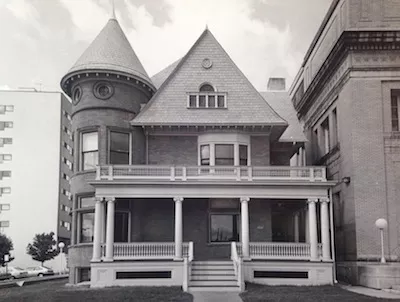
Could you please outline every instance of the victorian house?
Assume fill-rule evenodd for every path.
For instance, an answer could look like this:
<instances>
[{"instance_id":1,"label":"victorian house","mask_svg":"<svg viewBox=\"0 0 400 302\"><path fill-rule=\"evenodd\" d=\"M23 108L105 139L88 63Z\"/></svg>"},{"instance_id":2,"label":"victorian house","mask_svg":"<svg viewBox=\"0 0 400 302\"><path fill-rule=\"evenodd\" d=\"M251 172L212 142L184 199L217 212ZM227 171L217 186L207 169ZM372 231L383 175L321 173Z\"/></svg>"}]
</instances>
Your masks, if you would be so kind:
<instances>
[{"instance_id":1,"label":"victorian house","mask_svg":"<svg viewBox=\"0 0 400 302\"><path fill-rule=\"evenodd\" d=\"M334 262L332 224L331 188L335 182L327 180L324 166L305 166L303 147L306 141L289 96L282 84L284 79L270 79L270 90L262 93L256 90L207 28L185 56L152 78L146 72L115 18L111 18L97 37L61 81L61 87L72 100L72 126L75 152L71 190L73 195L72 242L69 251L70 283L89 281L92 287L139 285L153 285L182 286L183 290L244 290L245 281L267 284L332 284L334 280ZM290 160L296 153L297 166L290 166Z\"/></svg>"}]
</instances>

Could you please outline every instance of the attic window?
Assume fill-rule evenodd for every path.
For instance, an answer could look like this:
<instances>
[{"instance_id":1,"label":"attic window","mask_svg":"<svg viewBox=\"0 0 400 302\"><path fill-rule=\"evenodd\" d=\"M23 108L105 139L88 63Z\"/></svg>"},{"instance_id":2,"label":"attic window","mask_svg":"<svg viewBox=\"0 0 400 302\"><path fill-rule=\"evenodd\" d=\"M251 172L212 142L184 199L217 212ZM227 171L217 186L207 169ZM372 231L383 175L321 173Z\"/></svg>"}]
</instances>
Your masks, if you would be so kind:
<instances>
[{"instance_id":1,"label":"attic window","mask_svg":"<svg viewBox=\"0 0 400 302\"><path fill-rule=\"evenodd\" d=\"M214 89L214 87L209 84L204 84L200 87L199 91L202 92L212 92L216 91Z\"/></svg>"},{"instance_id":2,"label":"attic window","mask_svg":"<svg viewBox=\"0 0 400 302\"><path fill-rule=\"evenodd\" d=\"M227 95L226 93L214 92L197 92L193 93L188 93L187 106L189 108L212 109L210 108L216 109L220 109L227 108Z\"/></svg>"}]
</instances>

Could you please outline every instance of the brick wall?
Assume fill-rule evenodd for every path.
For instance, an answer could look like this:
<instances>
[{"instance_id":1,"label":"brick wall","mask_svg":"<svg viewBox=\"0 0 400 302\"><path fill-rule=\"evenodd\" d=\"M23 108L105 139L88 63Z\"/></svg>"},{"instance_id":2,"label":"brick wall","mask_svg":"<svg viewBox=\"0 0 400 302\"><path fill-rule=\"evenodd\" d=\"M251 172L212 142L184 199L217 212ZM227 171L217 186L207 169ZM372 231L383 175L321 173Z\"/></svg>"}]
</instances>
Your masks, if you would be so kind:
<instances>
[{"instance_id":1,"label":"brick wall","mask_svg":"<svg viewBox=\"0 0 400 302\"><path fill-rule=\"evenodd\" d=\"M148 149L148 163L151 165L198 165L197 136L149 136Z\"/></svg>"}]
</instances>

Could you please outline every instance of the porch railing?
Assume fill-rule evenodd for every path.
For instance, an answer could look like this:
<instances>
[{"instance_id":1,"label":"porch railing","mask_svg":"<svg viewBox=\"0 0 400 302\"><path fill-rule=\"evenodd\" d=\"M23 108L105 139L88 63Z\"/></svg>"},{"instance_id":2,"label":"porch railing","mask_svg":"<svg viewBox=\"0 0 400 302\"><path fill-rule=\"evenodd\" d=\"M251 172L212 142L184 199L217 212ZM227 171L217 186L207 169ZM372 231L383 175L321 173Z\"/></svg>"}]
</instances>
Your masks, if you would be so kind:
<instances>
[{"instance_id":1,"label":"porch railing","mask_svg":"<svg viewBox=\"0 0 400 302\"><path fill-rule=\"evenodd\" d=\"M241 256L238 252L237 243L235 242L231 242L231 259L233 262L235 276L237 277L237 280L240 291L243 291L245 287L244 276L243 264L243 260Z\"/></svg>"},{"instance_id":2,"label":"porch railing","mask_svg":"<svg viewBox=\"0 0 400 302\"><path fill-rule=\"evenodd\" d=\"M278 166L184 166L162 166L140 165L135 166L131 165L107 165L97 167L96 180L144 180L167 181L203 181L207 180L242 181L284 180L321 181L326 181L326 167L300 167Z\"/></svg>"},{"instance_id":3,"label":"porch railing","mask_svg":"<svg viewBox=\"0 0 400 302\"><path fill-rule=\"evenodd\" d=\"M309 243L294 243L272 242L250 242L250 258L253 259L280 260L310 260L311 256ZM242 255L242 247L241 243L236 243L238 249L237 251L239 255ZM322 244L318 244L318 254L321 259L322 256Z\"/></svg>"},{"instance_id":4,"label":"porch railing","mask_svg":"<svg viewBox=\"0 0 400 302\"><path fill-rule=\"evenodd\" d=\"M183 285L183 291L187 292L188 291L190 276L191 278L191 268L192 262L194 258L194 246L193 242L189 242L188 245L187 254L184 254L184 266Z\"/></svg>"},{"instance_id":5,"label":"porch railing","mask_svg":"<svg viewBox=\"0 0 400 302\"><path fill-rule=\"evenodd\" d=\"M114 247L113 252L115 260L123 260L158 259L175 259L175 242L134 242L132 243L114 243ZM183 257L188 257L190 253L189 252L189 243L183 243ZM102 244L102 257L106 256L105 255L105 246L106 245Z\"/></svg>"}]
</instances>

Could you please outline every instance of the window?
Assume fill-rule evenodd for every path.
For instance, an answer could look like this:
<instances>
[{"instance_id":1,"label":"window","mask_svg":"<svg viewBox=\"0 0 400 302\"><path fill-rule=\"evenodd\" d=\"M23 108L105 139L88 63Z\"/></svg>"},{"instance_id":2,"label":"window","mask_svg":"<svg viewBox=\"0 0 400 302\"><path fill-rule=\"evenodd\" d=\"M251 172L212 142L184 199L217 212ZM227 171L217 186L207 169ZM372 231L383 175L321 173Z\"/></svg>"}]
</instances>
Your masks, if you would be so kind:
<instances>
[{"instance_id":1,"label":"window","mask_svg":"<svg viewBox=\"0 0 400 302\"><path fill-rule=\"evenodd\" d=\"M4 162L5 161L11 161L12 159L12 155L10 154L0 154L0 163Z\"/></svg>"},{"instance_id":2,"label":"window","mask_svg":"<svg viewBox=\"0 0 400 302\"><path fill-rule=\"evenodd\" d=\"M0 146L2 146L6 144L12 144L12 138L0 138Z\"/></svg>"},{"instance_id":3,"label":"window","mask_svg":"<svg viewBox=\"0 0 400 302\"><path fill-rule=\"evenodd\" d=\"M71 228L71 224L68 222L64 221L60 221L60 226L66 228L69 232Z\"/></svg>"},{"instance_id":4,"label":"window","mask_svg":"<svg viewBox=\"0 0 400 302\"><path fill-rule=\"evenodd\" d=\"M189 106L190 108L194 108L197 107L197 99L196 95L190 95L189 98Z\"/></svg>"},{"instance_id":5,"label":"window","mask_svg":"<svg viewBox=\"0 0 400 302\"><path fill-rule=\"evenodd\" d=\"M78 268L78 283L81 282L85 282L90 281L91 277L90 267L85 268L81 267L83 268Z\"/></svg>"},{"instance_id":6,"label":"window","mask_svg":"<svg viewBox=\"0 0 400 302\"><path fill-rule=\"evenodd\" d=\"M206 95L199 95L199 108L205 108L206 106Z\"/></svg>"},{"instance_id":7,"label":"window","mask_svg":"<svg viewBox=\"0 0 400 302\"><path fill-rule=\"evenodd\" d=\"M130 134L126 133L110 131L110 152L109 150L110 161L109 159L110 164L126 164L126 165L130 164Z\"/></svg>"},{"instance_id":8,"label":"window","mask_svg":"<svg viewBox=\"0 0 400 302\"><path fill-rule=\"evenodd\" d=\"M12 105L0 105L0 114L4 114L6 112L13 112L14 110L14 106Z\"/></svg>"},{"instance_id":9,"label":"window","mask_svg":"<svg viewBox=\"0 0 400 302\"><path fill-rule=\"evenodd\" d=\"M210 145L201 145L200 148L200 164L203 165L210 165Z\"/></svg>"},{"instance_id":10,"label":"window","mask_svg":"<svg viewBox=\"0 0 400 302\"><path fill-rule=\"evenodd\" d=\"M4 121L0 122L0 130L4 130L6 128L13 128L13 122L2 122Z\"/></svg>"},{"instance_id":11,"label":"window","mask_svg":"<svg viewBox=\"0 0 400 302\"><path fill-rule=\"evenodd\" d=\"M63 161L68 167L71 171L73 170L73 166L72 162L65 158L63 158Z\"/></svg>"},{"instance_id":12,"label":"window","mask_svg":"<svg viewBox=\"0 0 400 302\"><path fill-rule=\"evenodd\" d=\"M10 222L8 221L0 221L0 227L9 227L10 226Z\"/></svg>"},{"instance_id":13,"label":"window","mask_svg":"<svg viewBox=\"0 0 400 302\"><path fill-rule=\"evenodd\" d=\"M228 165L233 166L234 164L234 145L232 144L216 144L215 147L215 165Z\"/></svg>"},{"instance_id":14,"label":"window","mask_svg":"<svg viewBox=\"0 0 400 302\"><path fill-rule=\"evenodd\" d=\"M79 200L79 208L81 208L94 207L96 202L94 197L93 196L91 197L81 197Z\"/></svg>"},{"instance_id":15,"label":"window","mask_svg":"<svg viewBox=\"0 0 400 302\"><path fill-rule=\"evenodd\" d=\"M202 92L213 92L215 91L213 86L209 84L204 84L200 87L199 91Z\"/></svg>"},{"instance_id":16,"label":"window","mask_svg":"<svg viewBox=\"0 0 400 302\"><path fill-rule=\"evenodd\" d=\"M78 220L79 218L79 227L80 225L79 232L79 243L86 243L93 242L94 228L94 215L93 211L88 213L79 213Z\"/></svg>"},{"instance_id":17,"label":"window","mask_svg":"<svg viewBox=\"0 0 400 302\"><path fill-rule=\"evenodd\" d=\"M398 131L400 130L399 123L399 104L400 94L400 90L391 90L391 115L392 131Z\"/></svg>"},{"instance_id":18,"label":"window","mask_svg":"<svg viewBox=\"0 0 400 302\"><path fill-rule=\"evenodd\" d=\"M242 166L247 166L248 164L248 146L246 145L239 145L239 164Z\"/></svg>"},{"instance_id":19,"label":"window","mask_svg":"<svg viewBox=\"0 0 400 302\"><path fill-rule=\"evenodd\" d=\"M332 117L332 123L333 129L331 129L332 134L331 136L332 142L332 146L330 147L336 146L338 143L338 134L337 117L337 112L336 107L332 112L331 119Z\"/></svg>"},{"instance_id":20,"label":"window","mask_svg":"<svg viewBox=\"0 0 400 302\"><path fill-rule=\"evenodd\" d=\"M211 85L205 84L200 88L200 92L190 93L188 95L188 105L187 103L188 108L226 108L227 106L226 101L227 95L226 93L214 92L214 91ZM207 88L209 86L212 88ZM203 91L203 87L205 87Z\"/></svg>"},{"instance_id":21,"label":"window","mask_svg":"<svg viewBox=\"0 0 400 302\"><path fill-rule=\"evenodd\" d=\"M63 204L61 204L60 207L61 210L69 213L71 210L71 208L70 207Z\"/></svg>"},{"instance_id":22,"label":"window","mask_svg":"<svg viewBox=\"0 0 400 302\"><path fill-rule=\"evenodd\" d=\"M67 174L63 173L62 175L63 179L67 180L68 182L70 179L70 178Z\"/></svg>"},{"instance_id":23,"label":"window","mask_svg":"<svg viewBox=\"0 0 400 302\"><path fill-rule=\"evenodd\" d=\"M220 108L224 108L226 107L225 100L225 96L223 95L218 95L218 100L217 107Z\"/></svg>"},{"instance_id":24,"label":"window","mask_svg":"<svg viewBox=\"0 0 400 302\"><path fill-rule=\"evenodd\" d=\"M62 189L63 196L64 195L68 197L68 199L69 199L73 198L72 197L71 193L68 191L64 189Z\"/></svg>"},{"instance_id":25,"label":"window","mask_svg":"<svg viewBox=\"0 0 400 302\"><path fill-rule=\"evenodd\" d=\"M11 177L11 171L0 171L0 179L4 178L8 178Z\"/></svg>"},{"instance_id":26,"label":"window","mask_svg":"<svg viewBox=\"0 0 400 302\"><path fill-rule=\"evenodd\" d=\"M1 187L0 190L1 193L0 194L10 194L11 192L11 188L9 187Z\"/></svg>"},{"instance_id":27,"label":"window","mask_svg":"<svg viewBox=\"0 0 400 302\"><path fill-rule=\"evenodd\" d=\"M84 170L95 169L95 168L98 163L98 133L96 132L89 132L85 133L82 133L81 156L81 169Z\"/></svg>"},{"instance_id":28,"label":"window","mask_svg":"<svg viewBox=\"0 0 400 302\"><path fill-rule=\"evenodd\" d=\"M10 209L10 204L0 204L0 211L9 211Z\"/></svg>"},{"instance_id":29,"label":"window","mask_svg":"<svg viewBox=\"0 0 400 302\"><path fill-rule=\"evenodd\" d=\"M320 144L321 144L320 148L322 152L322 155L329 153L330 149L330 135L329 122L329 118L327 118L322 122L321 127L321 139Z\"/></svg>"},{"instance_id":30,"label":"window","mask_svg":"<svg viewBox=\"0 0 400 302\"><path fill-rule=\"evenodd\" d=\"M212 242L222 242L239 241L240 218L239 214L210 214L210 226L211 224L210 231L211 229L210 240Z\"/></svg>"},{"instance_id":31,"label":"window","mask_svg":"<svg viewBox=\"0 0 400 302\"><path fill-rule=\"evenodd\" d=\"M73 154L73 148L70 146L65 142L64 141L64 146L71 155Z\"/></svg>"},{"instance_id":32,"label":"window","mask_svg":"<svg viewBox=\"0 0 400 302\"><path fill-rule=\"evenodd\" d=\"M72 118L71 117L69 113L64 110L63 111L63 116L66 117L70 122Z\"/></svg>"}]
</instances>

